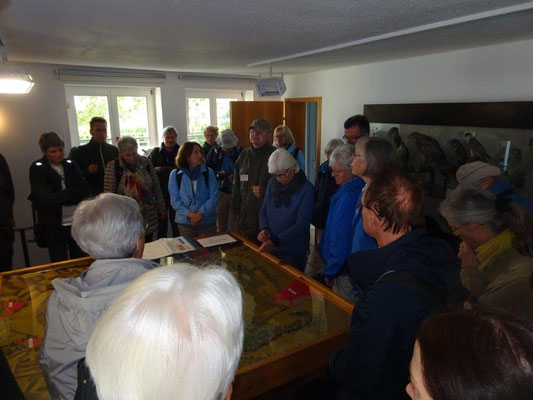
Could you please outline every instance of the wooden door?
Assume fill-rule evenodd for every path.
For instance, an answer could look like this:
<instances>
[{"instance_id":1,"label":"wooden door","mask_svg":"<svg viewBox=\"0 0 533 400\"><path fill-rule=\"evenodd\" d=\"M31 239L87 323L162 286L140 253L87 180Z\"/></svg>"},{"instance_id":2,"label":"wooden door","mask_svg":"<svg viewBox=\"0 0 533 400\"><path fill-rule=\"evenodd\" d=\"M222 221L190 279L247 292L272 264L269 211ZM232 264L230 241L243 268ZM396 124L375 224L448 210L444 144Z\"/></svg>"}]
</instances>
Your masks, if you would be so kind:
<instances>
[{"instance_id":1,"label":"wooden door","mask_svg":"<svg viewBox=\"0 0 533 400\"><path fill-rule=\"evenodd\" d=\"M273 131L277 125L283 124L283 101L232 101L230 104L230 122L231 128L239 139L239 146L245 148L249 146L249 133L248 128L254 119L264 119L269 122ZM272 143L272 134L269 141Z\"/></svg>"}]
</instances>

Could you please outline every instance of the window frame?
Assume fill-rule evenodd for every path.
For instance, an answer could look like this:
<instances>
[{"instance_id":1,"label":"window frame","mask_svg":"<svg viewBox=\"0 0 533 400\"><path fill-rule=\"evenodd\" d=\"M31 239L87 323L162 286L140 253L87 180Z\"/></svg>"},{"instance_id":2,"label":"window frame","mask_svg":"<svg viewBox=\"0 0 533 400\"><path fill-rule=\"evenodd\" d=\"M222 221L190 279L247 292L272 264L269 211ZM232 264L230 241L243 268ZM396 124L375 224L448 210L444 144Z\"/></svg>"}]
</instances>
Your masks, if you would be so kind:
<instances>
[{"instance_id":1,"label":"window frame","mask_svg":"<svg viewBox=\"0 0 533 400\"><path fill-rule=\"evenodd\" d=\"M111 143L116 146L117 144L117 137L120 138L120 125L118 111L118 102L117 97L131 96L134 97L146 97L148 123L149 143L149 147L154 147L159 144L158 139L157 120L155 94L156 90L152 87L107 86L87 85L65 85L65 92L70 135L71 143L71 147L79 146L79 137L78 124L74 96L106 96L108 101L109 115L108 126L113 134L111 137Z\"/></svg>"},{"instance_id":2,"label":"window frame","mask_svg":"<svg viewBox=\"0 0 533 400\"><path fill-rule=\"evenodd\" d=\"M188 100L191 98L208 98L209 100L210 120L209 125L218 126L218 120L216 103L216 99L222 98L225 99L239 99L236 101L246 101L247 97L247 89L185 89L185 97L187 140L188 141L191 134L189 131L189 113Z\"/></svg>"}]
</instances>

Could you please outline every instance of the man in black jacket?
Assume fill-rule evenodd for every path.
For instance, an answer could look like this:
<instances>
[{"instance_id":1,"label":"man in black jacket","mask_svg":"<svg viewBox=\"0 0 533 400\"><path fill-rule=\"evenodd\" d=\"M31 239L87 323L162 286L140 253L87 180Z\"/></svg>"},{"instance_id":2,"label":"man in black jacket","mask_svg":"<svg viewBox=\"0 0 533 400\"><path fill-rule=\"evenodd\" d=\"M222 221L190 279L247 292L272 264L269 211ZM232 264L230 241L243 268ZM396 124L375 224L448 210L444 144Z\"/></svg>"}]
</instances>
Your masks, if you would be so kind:
<instances>
[{"instance_id":1,"label":"man in black jacket","mask_svg":"<svg viewBox=\"0 0 533 400\"><path fill-rule=\"evenodd\" d=\"M365 191L361 201L364 230L378 242L379 249L362 251L351 255L347 261L350 278L365 289L352 314L352 326L346 347L330 355L330 374L341 387L337 399L409 399L404 389L409 381L409 364L418 326L425 317L445 305L451 293L455 293L460 281L460 262L446 242L428 236L422 228L423 189L403 172L388 170L378 175Z\"/></svg>"},{"instance_id":2,"label":"man in black jacket","mask_svg":"<svg viewBox=\"0 0 533 400\"><path fill-rule=\"evenodd\" d=\"M101 117L93 117L90 122L90 133L92 138L87 144L72 148L68 158L74 160L83 173L87 182L91 188L93 195L97 195L103 192L103 185L105 170L107 163L118 157L118 150L115 146L111 145L106 142L107 134L107 121Z\"/></svg>"}]
</instances>

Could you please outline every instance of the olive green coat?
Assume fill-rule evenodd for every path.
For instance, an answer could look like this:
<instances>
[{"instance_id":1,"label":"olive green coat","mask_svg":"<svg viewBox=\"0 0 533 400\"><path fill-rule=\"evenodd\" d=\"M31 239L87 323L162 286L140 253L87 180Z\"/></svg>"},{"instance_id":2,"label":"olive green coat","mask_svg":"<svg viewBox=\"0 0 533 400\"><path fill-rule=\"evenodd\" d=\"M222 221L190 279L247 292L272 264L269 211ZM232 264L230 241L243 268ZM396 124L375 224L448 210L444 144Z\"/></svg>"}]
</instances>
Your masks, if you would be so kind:
<instances>
[{"instance_id":1,"label":"olive green coat","mask_svg":"<svg viewBox=\"0 0 533 400\"><path fill-rule=\"evenodd\" d=\"M259 223L259 212L262 205L268 182L271 176L268 172L268 162L269 156L277 149L268 143L257 149L250 147L243 150L240 155L235 164L235 170L232 191L232 207L235 214L239 214L239 229L242 234L252 241L256 241L258 233ZM252 186L262 186L262 196L259 198L254 195L252 191Z\"/></svg>"}]
</instances>

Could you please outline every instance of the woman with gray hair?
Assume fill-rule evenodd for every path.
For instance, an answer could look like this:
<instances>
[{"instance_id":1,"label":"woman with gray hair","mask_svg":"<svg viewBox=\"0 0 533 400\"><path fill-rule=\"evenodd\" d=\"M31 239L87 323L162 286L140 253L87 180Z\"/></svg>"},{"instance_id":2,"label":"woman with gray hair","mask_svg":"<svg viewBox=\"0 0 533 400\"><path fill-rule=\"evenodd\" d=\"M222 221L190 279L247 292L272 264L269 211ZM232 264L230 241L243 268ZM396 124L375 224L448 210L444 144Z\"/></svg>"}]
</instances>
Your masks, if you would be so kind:
<instances>
[{"instance_id":1,"label":"woman with gray hair","mask_svg":"<svg viewBox=\"0 0 533 400\"><path fill-rule=\"evenodd\" d=\"M338 277L346 274L344 265L347 257L350 253L356 207L364 182L352 174L351 163L351 158L354 153L354 145L343 144L335 149L329 159L331 174L339 188L331 198L330 207L325 230L319 246L320 253L325 264L323 268L324 281L328 286L333 287ZM341 291L342 294L347 295Z\"/></svg>"},{"instance_id":2,"label":"woman with gray hair","mask_svg":"<svg viewBox=\"0 0 533 400\"><path fill-rule=\"evenodd\" d=\"M73 399L76 391L77 383L77 362L84 357L87 343L97 321L115 298L132 280L157 266L154 262L141 259L144 247L144 224L137 202L127 197L104 192L94 199L80 203L73 216L72 235L82 250L95 259L88 269L76 278L56 279L51 282L54 290L48 301L46 313L46 330L39 361L49 392L53 399Z\"/></svg>"},{"instance_id":3,"label":"woman with gray hair","mask_svg":"<svg viewBox=\"0 0 533 400\"><path fill-rule=\"evenodd\" d=\"M118 141L119 157L107 164L104 179L104 192L117 193L134 199L138 204L141 213L144 219L146 234L145 239L147 243L152 240L153 232L157 229L159 221L166 218L166 209L164 199L156 172L151 162L147 157L141 156L137 153L138 147L136 140L132 137L128 136L124 136Z\"/></svg>"},{"instance_id":4,"label":"woman with gray hair","mask_svg":"<svg viewBox=\"0 0 533 400\"><path fill-rule=\"evenodd\" d=\"M242 150L237 144L239 140L231 129L222 130L216 140L218 146L214 146L207 155L206 160L206 166L210 168L214 171L219 187L219 197L216 209L216 223L218 232L233 229L232 221L234 220L231 204L231 197L234 168L235 163Z\"/></svg>"},{"instance_id":5,"label":"woman with gray hair","mask_svg":"<svg viewBox=\"0 0 533 400\"><path fill-rule=\"evenodd\" d=\"M243 348L243 326L242 295L238 283L230 272L221 268L200 269L188 264L175 264L154 270L137 279L118 296L98 324L88 344L86 361L96 386L99 400L170 399L192 400L205 399L230 400L232 392L232 383Z\"/></svg>"},{"instance_id":6,"label":"woman with gray hair","mask_svg":"<svg viewBox=\"0 0 533 400\"><path fill-rule=\"evenodd\" d=\"M513 202L503 193L496 196L488 191L477 187L465 187L459 186L441 203L439 210L446 220L452 232L462 240L458 256L461 260L461 277L463 284L481 304L524 315L529 318L533 317L533 289L531 285L533 270L533 221L525 209L520 204Z\"/></svg>"},{"instance_id":7,"label":"woman with gray hair","mask_svg":"<svg viewBox=\"0 0 533 400\"><path fill-rule=\"evenodd\" d=\"M286 263L293 266L303 272L306 266L310 237L309 229L313 206L314 189L312 184L308 182L304 173L299 167L295 159L285 149L278 149L270 155L268 162L268 172L273 176L270 180L267 187L264 200L259 215L260 231L257 238L261 245L259 251L271 252Z\"/></svg>"},{"instance_id":8,"label":"woman with gray hair","mask_svg":"<svg viewBox=\"0 0 533 400\"><path fill-rule=\"evenodd\" d=\"M327 160L321 164L315 182L315 201L313 213L311 221L318 233L318 237L320 238L325 227L329 210L331 196L336 192L339 186L336 183L331 173L329 162L330 157L333 151L344 143L342 139L331 139L327 144L324 152Z\"/></svg>"}]
</instances>

